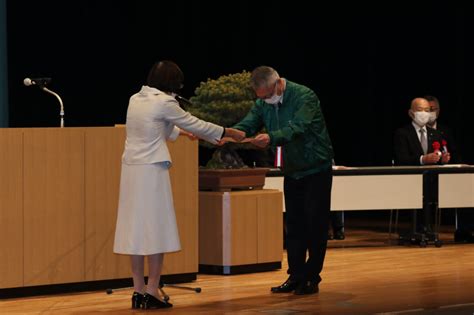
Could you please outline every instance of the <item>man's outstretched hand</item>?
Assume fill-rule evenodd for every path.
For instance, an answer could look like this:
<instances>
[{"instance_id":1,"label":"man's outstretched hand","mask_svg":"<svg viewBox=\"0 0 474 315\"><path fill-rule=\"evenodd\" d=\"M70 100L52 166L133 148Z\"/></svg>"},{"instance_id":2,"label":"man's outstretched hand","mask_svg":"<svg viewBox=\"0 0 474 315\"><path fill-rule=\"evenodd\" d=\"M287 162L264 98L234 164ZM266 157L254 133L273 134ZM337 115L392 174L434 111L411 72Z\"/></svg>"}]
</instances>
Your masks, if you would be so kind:
<instances>
[{"instance_id":1,"label":"man's outstretched hand","mask_svg":"<svg viewBox=\"0 0 474 315\"><path fill-rule=\"evenodd\" d=\"M267 147L269 145L270 141L270 136L266 133L261 133L263 134L258 134L256 137L251 140L251 143L258 147L263 148Z\"/></svg>"}]
</instances>

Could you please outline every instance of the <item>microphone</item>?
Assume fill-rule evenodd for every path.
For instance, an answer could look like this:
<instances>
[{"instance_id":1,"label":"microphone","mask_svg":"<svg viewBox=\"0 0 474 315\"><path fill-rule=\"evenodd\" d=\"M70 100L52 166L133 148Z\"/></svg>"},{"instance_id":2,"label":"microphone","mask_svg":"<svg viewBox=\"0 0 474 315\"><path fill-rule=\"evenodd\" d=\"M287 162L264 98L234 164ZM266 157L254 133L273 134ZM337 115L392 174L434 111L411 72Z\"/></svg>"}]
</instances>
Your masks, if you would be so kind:
<instances>
[{"instance_id":1,"label":"microphone","mask_svg":"<svg viewBox=\"0 0 474 315\"><path fill-rule=\"evenodd\" d=\"M176 95L175 98L178 102L180 106L183 110L186 110L186 107L191 106L192 106L192 104L189 100L185 98L180 96L181 95Z\"/></svg>"},{"instance_id":2,"label":"microphone","mask_svg":"<svg viewBox=\"0 0 474 315\"><path fill-rule=\"evenodd\" d=\"M34 79L26 78L23 80L23 82L25 86L29 86L36 85L42 90L56 97L59 102L60 108L60 127L63 128L64 126L64 109L63 102L60 96L56 93L48 89L48 88L45 86L51 82L51 78L45 78L47 77L43 78L32 78Z\"/></svg>"},{"instance_id":3,"label":"microphone","mask_svg":"<svg viewBox=\"0 0 474 315\"><path fill-rule=\"evenodd\" d=\"M45 86L51 82L51 78L44 77L46 78L32 78L34 79L26 78L23 81L23 82L25 86L29 86L36 85L40 87L44 87Z\"/></svg>"}]
</instances>

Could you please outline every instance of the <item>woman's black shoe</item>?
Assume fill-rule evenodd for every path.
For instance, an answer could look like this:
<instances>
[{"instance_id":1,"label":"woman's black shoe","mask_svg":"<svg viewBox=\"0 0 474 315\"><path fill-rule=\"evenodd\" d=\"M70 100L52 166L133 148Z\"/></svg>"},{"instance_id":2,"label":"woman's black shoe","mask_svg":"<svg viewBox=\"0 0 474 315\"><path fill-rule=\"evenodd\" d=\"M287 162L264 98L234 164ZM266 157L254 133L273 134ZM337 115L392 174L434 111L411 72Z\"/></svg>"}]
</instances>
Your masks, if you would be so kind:
<instances>
[{"instance_id":1,"label":"woman's black shoe","mask_svg":"<svg viewBox=\"0 0 474 315\"><path fill-rule=\"evenodd\" d=\"M143 301L144 295L138 292L134 292L131 299L132 303L132 309L137 309L141 308L142 303Z\"/></svg>"},{"instance_id":2,"label":"woman's black shoe","mask_svg":"<svg viewBox=\"0 0 474 315\"><path fill-rule=\"evenodd\" d=\"M142 308L145 309L152 309L165 308L169 308L173 306L172 304L161 300L150 294L145 293L143 297Z\"/></svg>"}]
</instances>

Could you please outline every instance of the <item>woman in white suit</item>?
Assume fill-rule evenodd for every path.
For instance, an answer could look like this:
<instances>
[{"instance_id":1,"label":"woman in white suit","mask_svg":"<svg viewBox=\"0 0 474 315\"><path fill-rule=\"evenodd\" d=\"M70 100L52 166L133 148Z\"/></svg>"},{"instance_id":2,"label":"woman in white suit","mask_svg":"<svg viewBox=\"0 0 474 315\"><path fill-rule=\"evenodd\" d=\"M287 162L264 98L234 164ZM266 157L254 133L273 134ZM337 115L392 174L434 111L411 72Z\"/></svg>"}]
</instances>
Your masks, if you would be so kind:
<instances>
[{"instance_id":1,"label":"woman in white suit","mask_svg":"<svg viewBox=\"0 0 474 315\"><path fill-rule=\"evenodd\" d=\"M170 308L172 304L159 299L158 289L162 268L164 253L177 251L181 249L176 221L168 169L171 165L171 158L166 144L167 140L175 140L179 134L194 135L216 145L223 136L229 136L239 141L245 137L245 133L236 129L226 128L198 119L182 109L173 96L182 86L184 75L178 66L173 61L161 61L154 64L149 73L146 86L130 98L127 112L126 127L127 136L122 161L119 204L115 235L114 253L131 255L131 267L135 292L132 296L132 308ZM147 286L144 281L144 256L148 256L149 273Z\"/></svg>"}]
</instances>

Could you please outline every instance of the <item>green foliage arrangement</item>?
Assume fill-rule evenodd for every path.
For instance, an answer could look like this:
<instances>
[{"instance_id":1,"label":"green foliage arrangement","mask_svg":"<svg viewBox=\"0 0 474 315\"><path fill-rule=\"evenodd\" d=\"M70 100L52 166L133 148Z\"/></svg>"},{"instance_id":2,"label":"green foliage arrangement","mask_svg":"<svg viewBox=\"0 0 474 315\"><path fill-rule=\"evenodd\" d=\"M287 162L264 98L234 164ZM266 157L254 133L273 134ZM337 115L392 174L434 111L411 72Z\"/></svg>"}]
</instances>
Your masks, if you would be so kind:
<instances>
[{"instance_id":1,"label":"green foliage arrangement","mask_svg":"<svg viewBox=\"0 0 474 315\"><path fill-rule=\"evenodd\" d=\"M195 89L195 96L190 98L191 106L188 107L188 111L195 116L202 119L225 127L229 127L235 124L244 118L255 102L255 95L250 85L250 79L251 73L244 70L238 73L220 76L216 79L209 79L205 82L201 82L200 86ZM207 168L243 168L247 167L235 151L237 149L254 149L255 147L250 144L227 143L222 147L218 147L214 153L212 158L206 165ZM201 141L201 145L208 147L215 147L205 142Z\"/></svg>"},{"instance_id":2,"label":"green foliage arrangement","mask_svg":"<svg viewBox=\"0 0 474 315\"><path fill-rule=\"evenodd\" d=\"M229 127L240 121L248 112L254 103L255 99L255 95L249 84L250 80L250 72L244 71L239 73L224 75L216 79L209 79L205 82L201 82L200 86L195 89L195 96L189 98L193 106L188 109L192 114L204 120L218 124L225 127Z\"/></svg>"}]
</instances>

